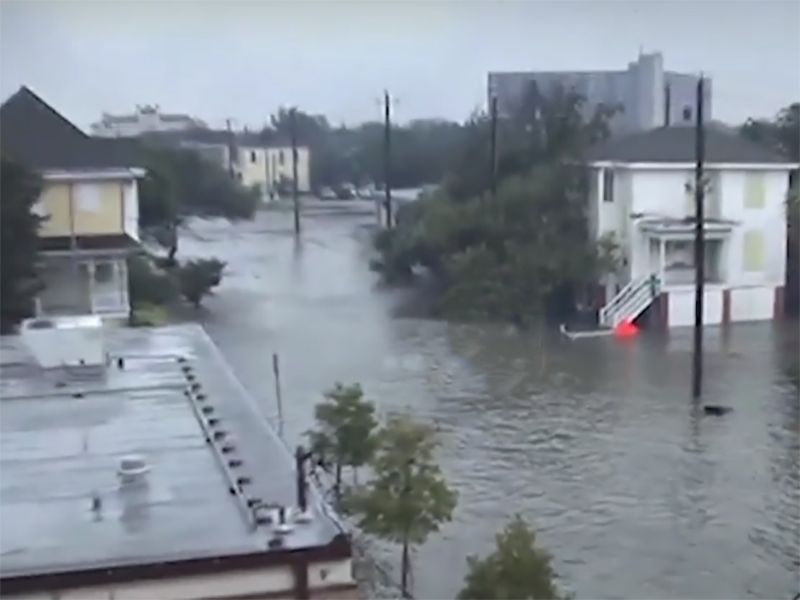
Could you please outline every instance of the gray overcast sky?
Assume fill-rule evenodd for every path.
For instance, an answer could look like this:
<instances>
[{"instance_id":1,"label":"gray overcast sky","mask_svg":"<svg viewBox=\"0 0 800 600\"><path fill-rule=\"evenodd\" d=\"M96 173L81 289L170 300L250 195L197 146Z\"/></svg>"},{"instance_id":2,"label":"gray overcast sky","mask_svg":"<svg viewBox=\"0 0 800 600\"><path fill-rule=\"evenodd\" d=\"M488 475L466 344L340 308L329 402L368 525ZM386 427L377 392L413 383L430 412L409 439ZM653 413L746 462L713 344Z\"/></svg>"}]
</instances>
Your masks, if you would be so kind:
<instances>
[{"instance_id":1,"label":"gray overcast sky","mask_svg":"<svg viewBox=\"0 0 800 600\"><path fill-rule=\"evenodd\" d=\"M662 50L667 70L708 73L713 79L714 117L735 123L750 115L772 116L781 106L800 99L800 0L780 0L683 2L679 0L520 2L421 2L405 1L337 2L179 1L163 2L2 0L0 7L0 90L3 100L24 83L83 128L105 111L115 113L130 112L136 103L159 103L164 111L190 113L218 126L229 116L239 125L260 126L279 105L295 104L306 111L326 114L335 124L379 118L378 97L386 87L397 97L396 118L444 117L462 120L485 102L486 72L492 70L623 69L640 51Z\"/></svg>"}]
</instances>

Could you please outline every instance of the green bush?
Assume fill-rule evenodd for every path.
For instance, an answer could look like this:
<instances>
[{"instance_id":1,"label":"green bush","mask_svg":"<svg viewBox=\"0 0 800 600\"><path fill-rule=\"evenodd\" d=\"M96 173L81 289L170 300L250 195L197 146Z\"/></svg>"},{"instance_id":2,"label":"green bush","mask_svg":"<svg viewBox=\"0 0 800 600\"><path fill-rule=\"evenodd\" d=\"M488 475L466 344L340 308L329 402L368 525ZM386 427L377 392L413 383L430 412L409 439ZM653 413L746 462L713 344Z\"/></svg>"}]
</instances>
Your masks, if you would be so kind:
<instances>
[{"instance_id":1,"label":"green bush","mask_svg":"<svg viewBox=\"0 0 800 600\"><path fill-rule=\"evenodd\" d=\"M129 292L131 305L135 307L146 305L163 305L174 301L178 296L178 291L173 279L168 272L160 271L155 267L149 258L137 255L129 257L128 263Z\"/></svg>"},{"instance_id":2,"label":"green bush","mask_svg":"<svg viewBox=\"0 0 800 600\"><path fill-rule=\"evenodd\" d=\"M205 259L191 260L177 268L178 281L182 295L198 309L203 297L211 293L212 288L220 284L222 277L222 272L225 266L225 262L215 259Z\"/></svg>"},{"instance_id":3,"label":"green bush","mask_svg":"<svg viewBox=\"0 0 800 600\"><path fill-rule=\"evenodd\" d=\"M148 303L142 303L132 309L130 320L131 327L151 327L166 325L170 320L168 311L164 307Z\"/></svg>"}]
</instances>

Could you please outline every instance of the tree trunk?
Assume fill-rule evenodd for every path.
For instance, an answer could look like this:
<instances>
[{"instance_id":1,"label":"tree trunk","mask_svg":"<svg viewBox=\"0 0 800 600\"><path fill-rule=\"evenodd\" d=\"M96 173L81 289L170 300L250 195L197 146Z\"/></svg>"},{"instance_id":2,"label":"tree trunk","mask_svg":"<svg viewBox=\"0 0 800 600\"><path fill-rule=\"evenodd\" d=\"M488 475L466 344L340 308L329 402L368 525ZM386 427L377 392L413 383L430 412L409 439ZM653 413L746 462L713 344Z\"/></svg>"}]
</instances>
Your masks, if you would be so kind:
<instances>
[{"instance_id":1,"label":"tree trunk","mask_svg":"<svg viewBox=\"0 0 800 600\"><path fill-rule=\"evenodd\" d=\"M335 470L335 486L334 486L336 497L339 498L340 496L341 478L342 468L340 463L337 463Z\"/></svg>"},{"instance_id":2,"label":"tree trunk","mask_svg":"<svg viewBox=\"0 0 800 600\"><path fill-rule=\"evenodd\" d=\"M409 598L410 596L408 589L408 578L410 566L408 540L407 536L403 539L401 573L401 593L403 598Z\"/></svg>"}]
</instances>

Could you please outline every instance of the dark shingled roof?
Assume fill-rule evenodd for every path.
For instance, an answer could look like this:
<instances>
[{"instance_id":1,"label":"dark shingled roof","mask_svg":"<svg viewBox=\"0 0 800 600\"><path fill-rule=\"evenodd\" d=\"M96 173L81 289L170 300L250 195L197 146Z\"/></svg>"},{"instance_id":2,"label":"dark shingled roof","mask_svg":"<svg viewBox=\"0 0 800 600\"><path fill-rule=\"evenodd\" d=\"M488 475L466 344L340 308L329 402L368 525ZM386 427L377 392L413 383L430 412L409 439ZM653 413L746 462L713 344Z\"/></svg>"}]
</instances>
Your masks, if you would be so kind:
<instances>
[{"instance_id":1,"label":"dark shingled roof","mask_svg":"<svg viewBox=\"0 0 800 600\"><path fill-rule=\"evenodd\" d=\"M685 125L663 127L607 140L596 145L589 149L586 158L588 162L603 161L657 163L690 163L695 161L695 131L693 126ZM740 136L735 130L715 124L706 126L705 159L707 163L739 163L743 164L766 163L791 163L787 159Z\"/></svg>"},{"instance_id":2,"label":"dark shingled roof","mask_svg":"<svg viewBox=\"0 0 800 600\"><path fill-rule=\"evenodd\" d=\"M99 140L88 136L29 89L23 86L0 106L0 153L5 157L33 169L49 169L82 170L136 167L138 162L126 144L111 140Z\"/></svg>"}]
</instances>

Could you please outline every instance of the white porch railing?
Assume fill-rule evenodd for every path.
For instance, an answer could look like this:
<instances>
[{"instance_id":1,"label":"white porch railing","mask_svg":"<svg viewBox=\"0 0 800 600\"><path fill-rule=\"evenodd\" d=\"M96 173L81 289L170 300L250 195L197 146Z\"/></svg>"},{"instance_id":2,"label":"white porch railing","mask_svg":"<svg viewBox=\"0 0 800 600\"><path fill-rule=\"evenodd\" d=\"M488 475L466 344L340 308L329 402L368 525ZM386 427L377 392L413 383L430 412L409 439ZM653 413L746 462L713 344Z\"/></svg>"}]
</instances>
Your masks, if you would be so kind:
<instances>
[{"instance_id":1,"label":"white porch railing","mask_svg":"<svg viewBox=\"0 0 800 600\"><path fill-rule=\"evenodd\" d=\"M634 319L646 309L661 292L661 283L655 275L650 275L631 281L612 298L599 312L599 324L606 327L614 328L624 321Z\"/></svg>"}]
</instances>

